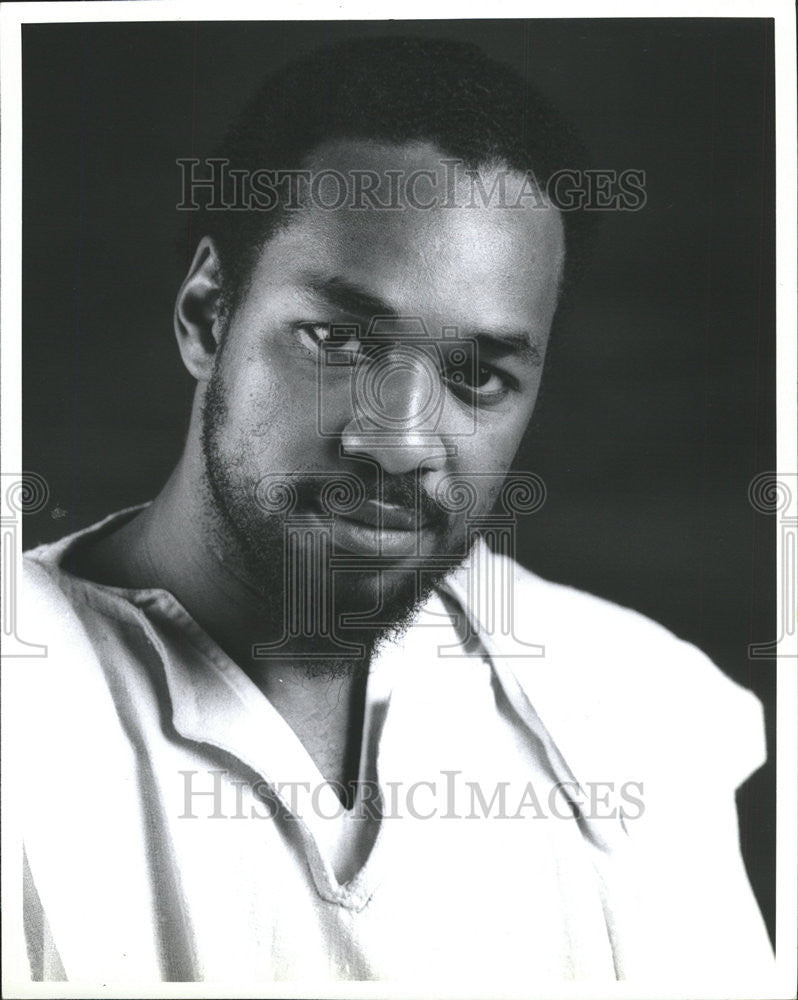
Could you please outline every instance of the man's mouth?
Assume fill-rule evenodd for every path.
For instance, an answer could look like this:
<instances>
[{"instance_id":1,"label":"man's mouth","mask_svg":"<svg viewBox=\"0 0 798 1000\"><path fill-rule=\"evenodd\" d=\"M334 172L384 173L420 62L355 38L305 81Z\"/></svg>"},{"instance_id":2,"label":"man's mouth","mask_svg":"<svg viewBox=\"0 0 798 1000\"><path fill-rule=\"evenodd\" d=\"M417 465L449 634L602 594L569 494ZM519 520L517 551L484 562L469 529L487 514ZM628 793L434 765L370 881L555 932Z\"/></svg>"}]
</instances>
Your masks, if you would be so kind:
<instances>
[{"instance_id":1,"label":"man's mouth","mask_svg":"<svg viewBox=\"0 0 798 1000\"><path fill-rule=\"evenodd\" d=\"M402 505L394 504L373 499L366 501L352 513L347 516L349 520L382 530L418 532L426 526L426 521L421 512Z\"/></svg>"},{"instance_id":2,"label":"man's mouth","mask_svg":"<svg viewBox=\"0 0 798 1000\"><path fill-rule=\"evenodd\" d=\"M404 506L370 498L349 514L336 514L333 519L333 542L336 549L356 554L378 557L404 557L430 555L435 547L435 530L430 520L420 511Z\"/></svg>"}]
</instances>

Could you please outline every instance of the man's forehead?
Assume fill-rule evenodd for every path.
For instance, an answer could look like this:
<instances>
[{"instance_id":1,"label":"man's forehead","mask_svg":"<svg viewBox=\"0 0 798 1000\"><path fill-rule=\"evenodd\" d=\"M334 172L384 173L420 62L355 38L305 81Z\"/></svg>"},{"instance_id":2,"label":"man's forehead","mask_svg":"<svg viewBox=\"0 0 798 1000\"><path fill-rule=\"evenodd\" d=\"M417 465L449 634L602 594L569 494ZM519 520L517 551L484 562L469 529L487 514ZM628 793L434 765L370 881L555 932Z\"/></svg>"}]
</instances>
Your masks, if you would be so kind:
<instances>
[{"instance_id":1,"label":"man's forehead","mask_svg":"<svg viewBox=\"0 0 798 1000\"><path fill-rule=\"evenodd\" d=\"M313 208L335 213L350 210L357 215L384 212L406 222L417 224L431 220L441 222L464 211L480 216L480 225L508 228L505 217L532 230L552 225L561 232L558 210L550 205L532 169L520 170L498 160L472 164L446 152L427 140L395 143L354 138L331 140L321 145L305 159L305 174L299 186L302 201Z\"/></svg>"},{"instance_id":2,"label":"man's forehead","mask_svg":"<svg viewBox=\"0 0 798 1000\"><path fill-rule=\"evenodd\" d=\"M429 310L449 317L516 328L528 326L530 313L547 323L554 308L558 279L564 255L562 224L558 211L530 198L515 202L524 182L523 175L497 165L481 171L480 180L487 188L473 190L473 181L462 164L453 168L451 159L429 144L407 144L395 147L348 139L321 147L305 165L312 179L319 178L315 196L309 186L304 207L298 210L273 250L282 255L282 265L293 261L296 280L307 275L344 278L347 283L390 305L393 312L412 310L424 302ZM326 207L321 202L345 182L348 198L358 194L355 186L369 183L372 175L393 188L370 189L373 197L361 197L362 204ZM497 184L502 170L505 204L500 204Z\"/></svg>"}]
</instances>

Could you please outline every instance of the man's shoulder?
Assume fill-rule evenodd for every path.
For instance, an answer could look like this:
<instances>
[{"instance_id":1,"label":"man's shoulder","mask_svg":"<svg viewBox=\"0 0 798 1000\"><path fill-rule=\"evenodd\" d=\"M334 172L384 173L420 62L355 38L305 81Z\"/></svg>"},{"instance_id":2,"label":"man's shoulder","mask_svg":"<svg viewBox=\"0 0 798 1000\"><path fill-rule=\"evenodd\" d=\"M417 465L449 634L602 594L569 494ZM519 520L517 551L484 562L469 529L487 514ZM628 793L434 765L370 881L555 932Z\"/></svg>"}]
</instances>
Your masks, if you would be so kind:
<instances>
[{"instance_id":1,"label":"man's shoulder","mask_svg":"<svg viewBox=\"0 0 798 1000\"><path fill-rule=\"evenodd\" d=\"M476 602L475 614L480 617L490 589L494 606L512 626L513 633L522 643L553 644L553 653L558 648L572 650L587 646L594 655L611 646L614 658L640 652L642 643L649 654L662 650L672 654L676 648L683 652L688 645L662 624L636 610L571 585L546 579L527 568L511 557L483 549L477 564L468 564L466 574L459 577L461 591L485 596ZM466 575L471 571L485 579L469 586ZM492 563L490 571L485 573L486 562Z\"/></svg>"},{"instance_id":2,"label":"man's shoulder","mask_svg":"<svg viewBox=\"0 0 798 1000\"><path fill-rule=\"evenodd\" d=\"M64 547L61 541L40 546L23 553L19 605L21 614L37 627L50 622L55 618L63 624L75 614L75 605L78 595L72 586L70 576L59 568L58 561Z\"/></svg>"},{"instance_id":3,"label":"man's shoulder","mask_svg":"<svg viewBox=\"0 0 798 1000\"><path fill-rule=\"evenodd\" d=\"M565 634L578 641L591 632L594 638L608 634L631 643L643 639L650 643L669 643L677 640L676 636L660 623L634 609L569 584L553 581L540 576L507 556L497 555L496 559L505 563L513 577L519 604L533 604L527 609L535 619L547 617L552 629L563 627Z\"/></svg>"},{"instance_id":4,"label":"man's shoulder","mask_svg":"<svg viewBox=\"0 0 798 1000\"><path fill-rule=\"evenodd\" d=\"M21 605L25 608L32 608L49 619L56 611L63 620L78 609L91 605L98 611L100 605L109 603L92 600L95 594L108 590L70 573L64 566L72 560L74 551L83 546L86 541L108 534L144 508L147 504L139 504L111 513L89 526L73 532L55 541L41 544L25 551L22 556Z\"/></svg>"},{"instance_id":5,"label":"man's shoulder","mask_svg":"<svg viewBox=\"0 0 798 1000\"><path fill-rule=\"evenodd\" d=\"M543 642L551 645L551 654L557 656L560 650L570 652L583 651L595 663L597 658L606 666L627 667L632 664L635 670L650 673L667 664L672 684L677 678L676 674L685 669L694 681L695 669L724 676L696 646L678 636L663 624L632 608L570 585L545 579L506 556L496 555L496 559L505 563L508 575L512 573L514 585L512 617L520 640L529 641L536 631Z\"/></svg>"},{"instance_id":6,"label":"man's shoulder","mask_svg":"<svg viewBox=\"0 0 798 1000\"><path fill-rule=\"evenodd\" d=\"M724 673L702 650L642 613L574 587L544 579L506 556L496 555L498 576L513 580L511 625L513 635L509 662L523 689L557 726L573 734L573 740L586 745L616 741L619 759L634 749L674 765L680 758L686 767L699 756L736 785L765 761L763 710L757 696ZM536 656L522 655L530 646L538 651Z\"/></svg>"},{"instance_id":7,"label":"man's shoulder","mask_svg":"<svg viewBox=\"0 0 798 1000\"><path fill-rule=\"evenodd\" d=\"M140 629L134 610L121 592L72 574L62 566L64 558L77 539L94 530L94 526L51 543L44 544L23 553L17 603L17 625L26 640L46 649L46 653L31 663L30 677L48 678L54 690L62 683L73 684L76 690L82 684L106 686L106 670L114 671L114 657L104 656L103 651ZM40 694L45 692L39 683Z\"/></svg>"}]
</instances>

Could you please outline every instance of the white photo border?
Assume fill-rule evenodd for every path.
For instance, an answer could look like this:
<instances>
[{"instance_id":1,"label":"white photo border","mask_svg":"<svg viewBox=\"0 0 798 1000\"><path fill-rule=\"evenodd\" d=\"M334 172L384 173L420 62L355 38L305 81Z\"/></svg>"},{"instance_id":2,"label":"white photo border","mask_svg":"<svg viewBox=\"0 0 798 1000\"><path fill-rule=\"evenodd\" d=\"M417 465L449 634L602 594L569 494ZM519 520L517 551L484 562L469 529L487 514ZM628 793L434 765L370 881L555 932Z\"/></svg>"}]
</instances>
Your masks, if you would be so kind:
<instances>
[{"instance_id":1,"label":"white photo border","mask_svg":"<svg viewBox=\"0 0 798 1000\"><path fill-rule=\"evenodd\" d=\"M0 298L2 423L0 445L4 472L18 474L22 469L21 394L22 309L22 156L21 29L24 24L85 22L325 20L411 20L464 19L462 6L451 0L386 0L377 8L364 0L294 0L288 18L256 0L145 0L69 2L3 3L0 9L0 223ZM798 440L796 428L796 329L796 224L798 179L796 168L796 18L790 0L725 0L720 9L715 2L563 0L556 6L556 18L771 18L775 19L777 370L777 473L794 477L798 471ZM769 992L750 993L742 983L740 996L795 997L798 896L798 784L795 765L798 758L798 645L794 654L777 659L777 846L776 947L778 978ZM124 990L95 983L29 983L14 975L13 958L21 944L11 939L13 921L3 922L3 996L8 997L274 997L397 998L428 996L423 989L412 990L387 983L274 983L246 990L237 985L190 983L132 983ZM10 913L21 899L20 831L15 826L13 776L4 753L3 802L3 901ZM538 989L503 992L507 998L535 996L577 998L608 996L638 1000L660 996L653 981L648 988L620 983L609 993L587 993L585 985L552 983ZM514 0L494 0L489 9L470 8L471 16L498 18L552 18L551 6ZM3 675L3 744L15 723L9 686ZM436 998L464 998L463 984L452 983L451 990L435 985ZM786 553L777 544L777 580L784 579ZM4 572L13 571L4 550Z\"/></svg>"}]
</instances>

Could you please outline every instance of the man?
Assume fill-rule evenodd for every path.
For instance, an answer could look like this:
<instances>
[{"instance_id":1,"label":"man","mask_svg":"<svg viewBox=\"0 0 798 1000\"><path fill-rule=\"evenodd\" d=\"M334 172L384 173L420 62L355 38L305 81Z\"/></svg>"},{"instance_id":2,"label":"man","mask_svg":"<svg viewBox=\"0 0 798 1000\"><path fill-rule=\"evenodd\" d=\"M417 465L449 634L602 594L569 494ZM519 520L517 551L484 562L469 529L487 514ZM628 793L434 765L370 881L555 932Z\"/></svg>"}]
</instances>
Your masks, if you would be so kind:
<instances>
[{"instance_id":1,"label":"man","mask_svg":"<svg viewBox=\"0 0 798 1000\"><path fill-rule=\"evenodd\" d=\"M24 677L28 729L21 750L30 773L23 807L26 939L32 977L82 982L370 980L531 988L566 979L674 982L689 990L740 983L769 969L769 945L739 857L733 791L762 761L760 706L696 650L635 613L537 578L511 560L516 496L504 482L535 405L554 310L580 253L580 221L547 198L547 180L578 156L567 131L521 81L471 47L448 42L393 39L348 42L274 73L232 130L223 152L237 186L230 205L221 172L202 214L202 234L174 310L182 362L198 382L183 456L156 500L28 555L26 610L49 657ZM188 207L202 186L190 165ZM508 482L536 490L537 480L512 473Z\"/></svg>"}]
</instances>

